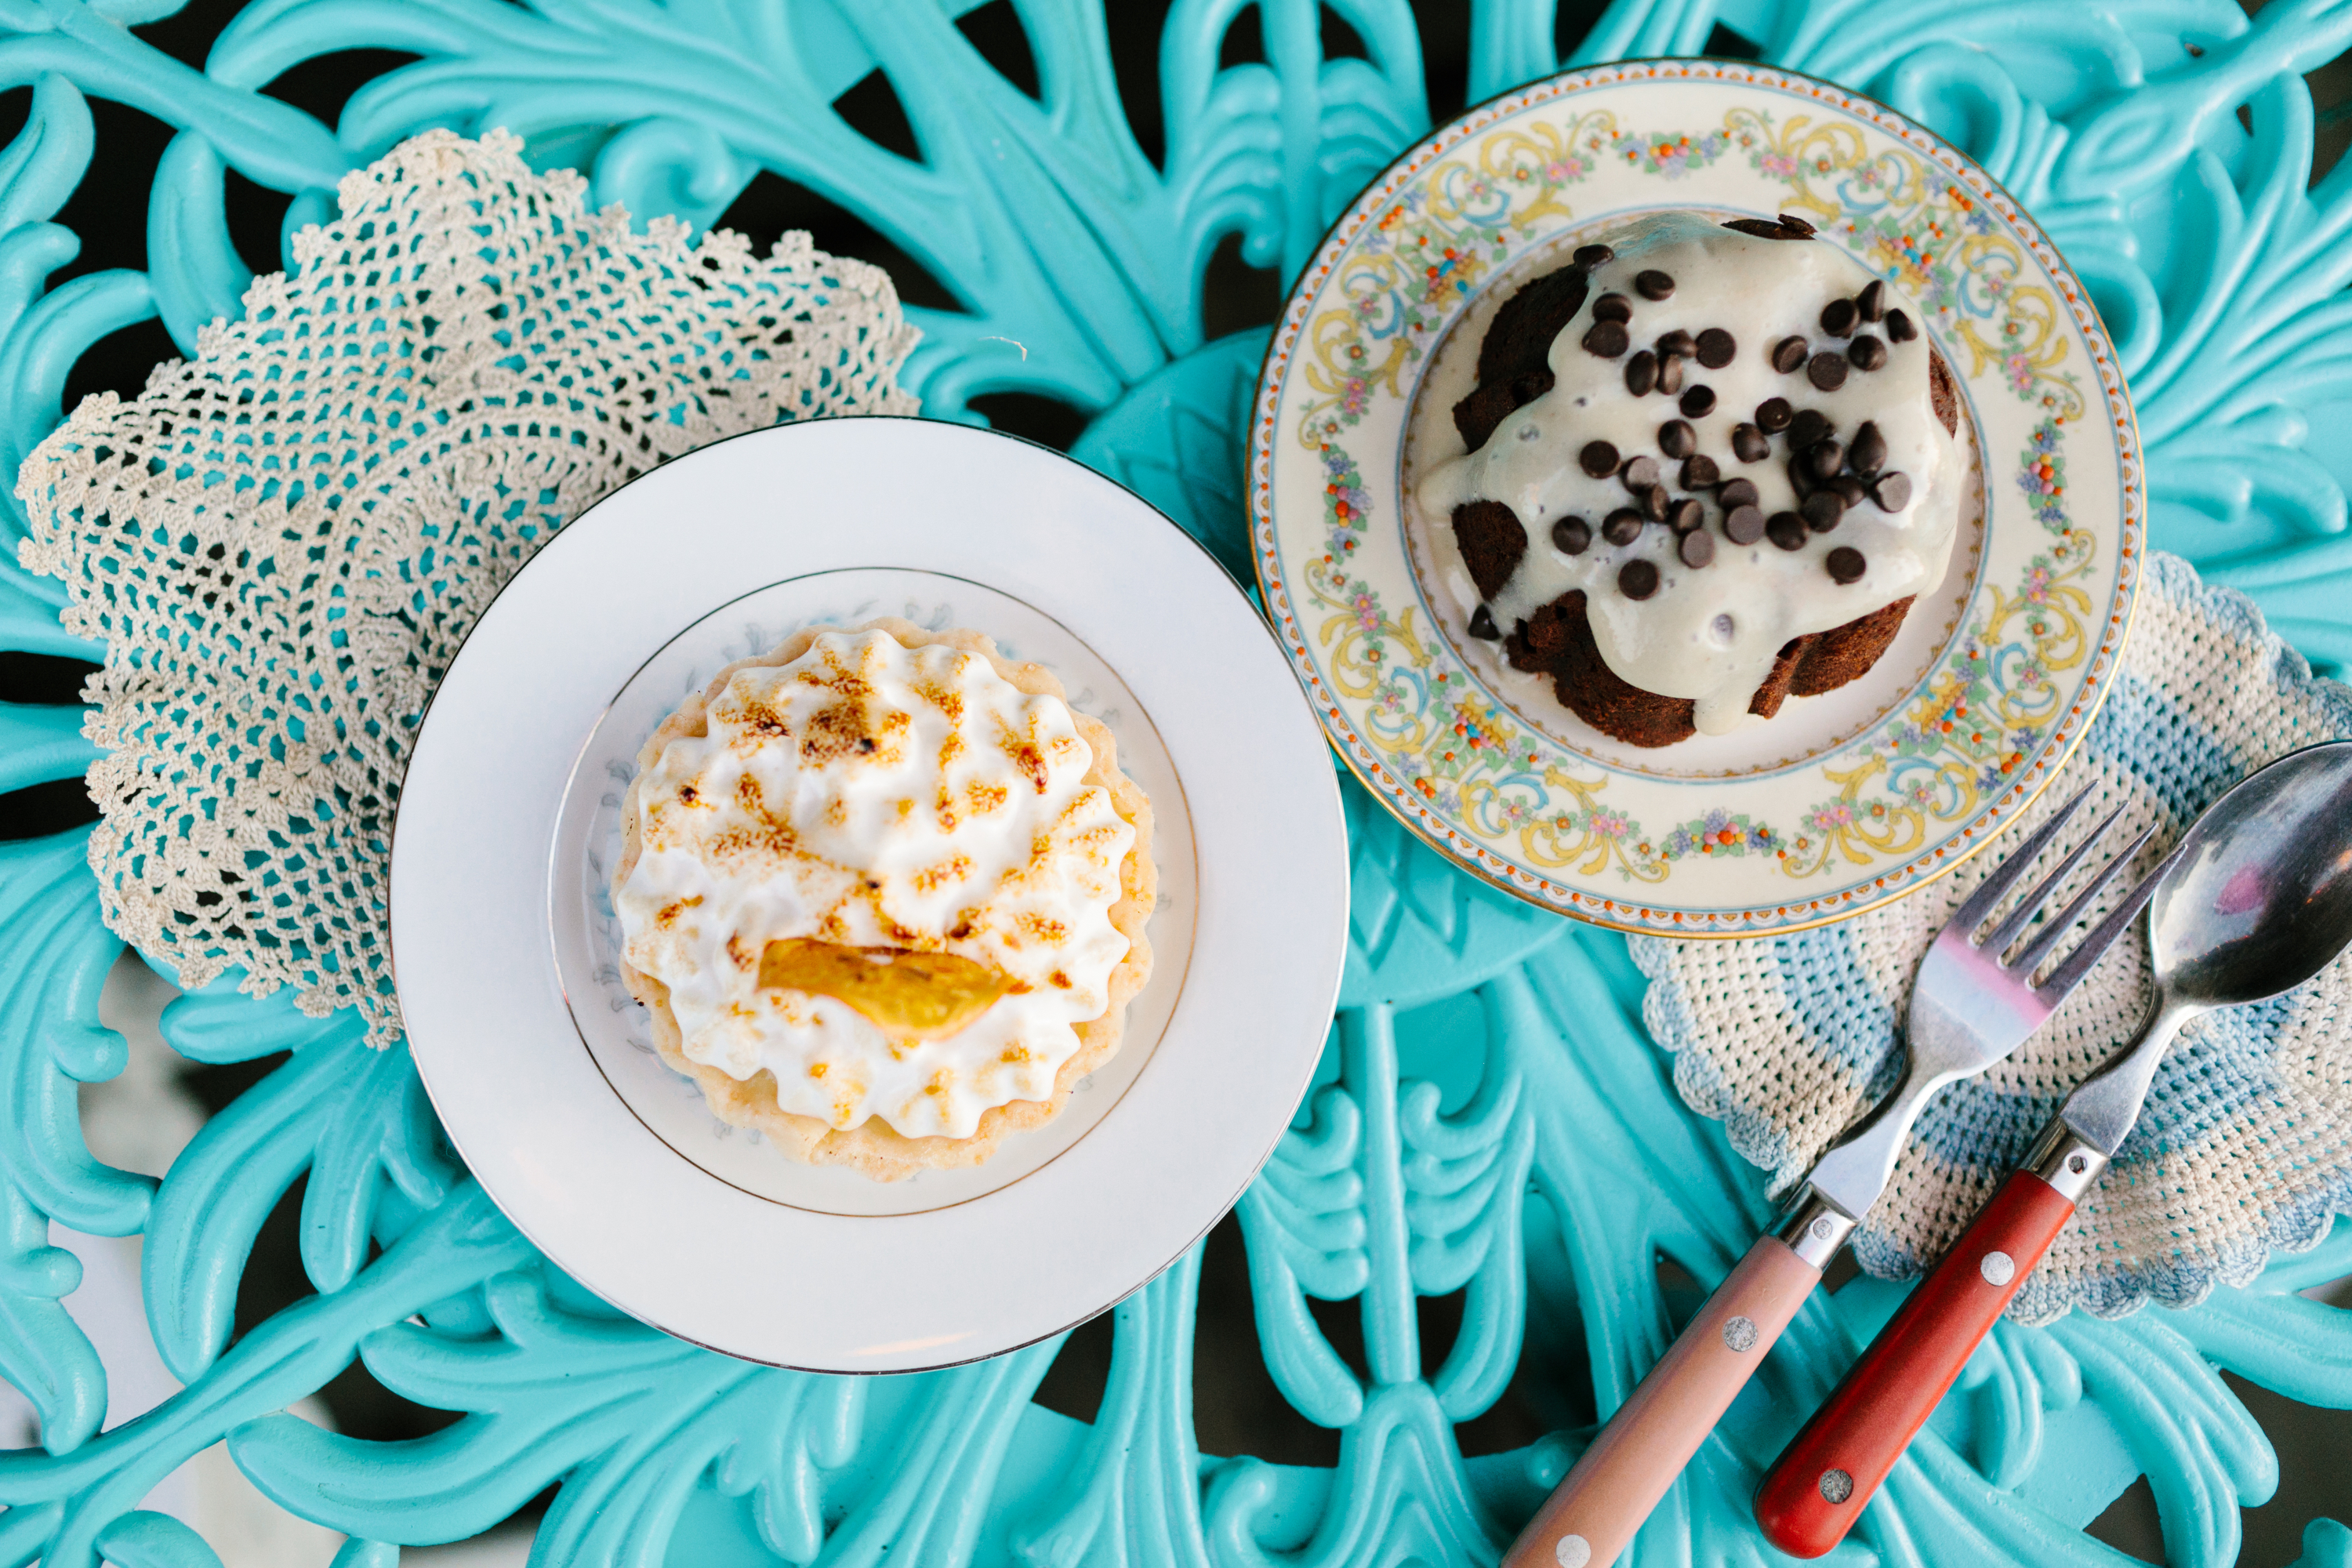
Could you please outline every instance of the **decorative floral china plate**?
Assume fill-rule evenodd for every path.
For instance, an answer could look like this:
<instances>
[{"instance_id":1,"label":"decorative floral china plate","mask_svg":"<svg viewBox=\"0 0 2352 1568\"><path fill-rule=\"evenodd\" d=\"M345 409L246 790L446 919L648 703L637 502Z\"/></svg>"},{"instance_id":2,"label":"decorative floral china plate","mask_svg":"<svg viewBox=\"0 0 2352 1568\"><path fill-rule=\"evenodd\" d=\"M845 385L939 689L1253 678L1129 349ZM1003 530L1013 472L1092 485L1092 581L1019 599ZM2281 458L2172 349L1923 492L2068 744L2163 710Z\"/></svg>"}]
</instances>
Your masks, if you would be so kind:
<instances>
[{"instance_id":1,"label":"decorative floral china plate","mask_svg":"<svg viewBox=\"0 0 2352 1568\"><path fill-rule=\"evenodd\" d=\"M1346 210L1304 273L1270 345L1254 413L1249 466L1254 556L1269 615L1337 749L1356 774L1412 828L1467 869L1532 901L1629 931L1736 937L1820 924L1906 894L1983 847L2033 797L2080 738L2114 679L2140 574L2146 507L2137 434L2111 344L2083 287L2029 216L1963 154L1890 110L1822 81L1735 62L1661 59L1571 72L1484 104L1410 150ZM1974 469L1946 581L1915 604L1898 639L1864 677L1733 733L1639 751L1585 726L1469 632L1458 596L1445 591L1412 496L1426 467L1461 446L1448 421L1496 306L1595 235L1643 214L1676 208L1730 217L1801 216L1916 301L1960 390L1960 437Z\"/></svg>"}]
</instances>

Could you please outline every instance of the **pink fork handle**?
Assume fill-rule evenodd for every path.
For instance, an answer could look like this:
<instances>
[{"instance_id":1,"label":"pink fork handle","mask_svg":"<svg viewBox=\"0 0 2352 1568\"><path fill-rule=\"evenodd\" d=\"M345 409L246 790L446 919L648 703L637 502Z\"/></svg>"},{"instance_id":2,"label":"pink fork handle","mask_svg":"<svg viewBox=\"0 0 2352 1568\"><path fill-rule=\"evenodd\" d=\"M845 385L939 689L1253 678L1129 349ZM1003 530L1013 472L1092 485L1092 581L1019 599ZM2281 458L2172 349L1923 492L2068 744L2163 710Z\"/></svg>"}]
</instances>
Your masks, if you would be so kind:
<instances>
[{"instance_id":1,"label":"pink fork handle","mask_svg":"<svg viewBox=\"0 0 2352 1568\"><path fill-rule=\"evenodd\" d=\"M1593 1441L1507 1553L1502 1568L1606 1568L1624 1548L1752 1373L1820 1279L1820 1272L1774 1236L1760 1238Z\"/></svg>"},{"instance_id":2,"label":"pink fork handle","mask_svg":"<svg viewBox=\"0 0 2352 1568\"><path fill-rule=\"evenodd\" d=\"M1767 1473L1754 1499L1755 1514L1766 1536L1780 1550L1801 1557L1820 1557L1841 1541L2074 1212L2074 1204L2030 1170L2012 1175L1853 1364L1833 1392Z\"/></svg>"}]
</instances>

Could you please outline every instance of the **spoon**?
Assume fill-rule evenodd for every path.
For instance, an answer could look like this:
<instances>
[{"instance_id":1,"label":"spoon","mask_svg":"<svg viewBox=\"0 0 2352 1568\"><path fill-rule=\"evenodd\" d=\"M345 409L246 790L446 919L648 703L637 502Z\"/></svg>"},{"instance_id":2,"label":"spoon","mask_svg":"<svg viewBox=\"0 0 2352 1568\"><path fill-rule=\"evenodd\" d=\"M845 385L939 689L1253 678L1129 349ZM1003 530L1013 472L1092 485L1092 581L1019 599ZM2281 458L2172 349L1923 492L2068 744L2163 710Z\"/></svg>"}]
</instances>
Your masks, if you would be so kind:
<instances>
[{"instance_id":1,"label":"spoon","mask_svg":"<svg viewBox=\"0 0 2352 1568\"><path fill-rule=\"evenodd\" d=\"M1775 1545L1797 1556L1817 1557L1839 1542L2133 1127L2164 1052L2189 1022L2209 1012L2267 1000L2309 981L2352 944L2352 742L2334 742L2289 753L2242 780L2202 814L2161 866L2148 916L2155 1002L2135 1038L2074 1089L2011 1176L1887 1324L1765 1477L1754 1500L1758 1522Z\"/></svg>"}]
</instances>

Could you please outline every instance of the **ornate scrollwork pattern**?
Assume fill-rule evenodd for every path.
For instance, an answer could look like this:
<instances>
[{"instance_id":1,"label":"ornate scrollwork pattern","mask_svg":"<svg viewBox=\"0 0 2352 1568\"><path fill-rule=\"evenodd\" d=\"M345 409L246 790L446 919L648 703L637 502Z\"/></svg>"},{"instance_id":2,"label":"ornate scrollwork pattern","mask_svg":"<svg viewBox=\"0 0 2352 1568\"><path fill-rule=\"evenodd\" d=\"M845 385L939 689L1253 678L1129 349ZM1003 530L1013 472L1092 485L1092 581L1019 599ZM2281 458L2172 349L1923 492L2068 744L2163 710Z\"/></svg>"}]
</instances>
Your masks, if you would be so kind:
<instances>
[{"instance_id":1,"label":"ornate scrollwork pattern","mask_svg":"<svg viewBox=\"0 0 2352 1568\"><path fill-rule=\"evenodd\" d=\"M541 1564L654 1564L712 1539L788 1563L1229 1567L1490 1562L1674 1331L1659 1257L1712 1285L1768 1217L1759 1174L1685 1106L1638 1022L1643 984L1621 940L1527 908L1464 877L1349 785L1354 860L1349 958L1335 1039L1307 1112L1242 1202L1257 1334L1195 1350L1196 1254L1117 1309L1110 1378L1091 1425L1029 1402L1059 1343L908 1380L836 1380L731 1363L612 1315L515 1233L447 1152L403 1053L368 1054L349 1026L215 985L173 1004L164 1037L191 1061L282 1060L207 1125L159 1183L100 1163L83 1143L78 1089L123 1071L126 1046L97 1016L116 943L100 924L80 832L0 845L0 1370L37 1413L40 1446L0 1456L0 1563L217 1565L191 1525L139 1505L156 1482L217 1443L280 1505L350 1535L338 1568L392 1568L398 1545L465 1537L557 1485L533 1551ZM708 225L762 171L849 207L946 286L906 382L947 416L990 390L1058 397L1097 417L1082 447L1236 557L1243 515L1212 476L1238 472L1259 333L1203 343L1199 281L1220 238L1293 272L1349 195L1429 123L1419 36L1402 0L1258 0L1264 58L1220 63L1237 5L1178 3L1160 41L1165 155L1147 157L1121 108L1101 5L1014 0L1039 83L1034 97L992 69L936 0L859 3L268 0L245 7L196 70L141 37L173 0L0 3L0 56L32 89L27 126L0 162L0 409L9 468L56 423L66 370L100 337L157 315L184 346L244 286L222 199L230 170L313 215L345 171L424 127L513 128L542 160L590 173L598 198ZM1816 0L1776 9L1618 0L1570 62L1698 52L1727 25L1778 62L1872 90L1958 142L2046 223L2095 291L2137 391L2160 542L2254 593L2280 629L2323 660L2351 658L2343 482L2352 179L2307 187L2314 117L2303 77L2352 39L2344 0L2272 0L2252 22L2229 0L2122 0L2104 7ZM2352 1326L2302 1291L2352 1270L2352 1229L2189 1310L1997 1331L1862 1521L1864 1542L1887 1565L2116 1562L2080 1528L2145 1472L2180 1568L2226 1564L2278 1467L2224 1372L2305 1402L2352 1407ZM1635 1561L1759 1562L1746 1504L1758 1475L1903 1289L1867 1278L1812 1301L1636 1545ZM2052 509L2046 578L2021 584L1887 757L1870 797L1926 815L1954 809L1957 758L1995 768L2012 722L2035 722L2026 669L2068 648L2063 457L2053 447L2021 470ZM1496 823L1524 784L1506 726L1485 721L1477 766L1444 779L1424 760L1463 693L1419 629L1346 602L1343 540L1327 578L1364 679L1406 703L1387 752L1431 789L1472 786ZM45 284L78 244L56 220L96 145L86 92L163 120L174 140L147 200L147 266ZM48 1226L144 1238L146 1321L182 1392L110 1427L103 1367L64 1306L79 1276ZM1256 1356L1303 1416L1344 1433L1331 1468L1200 1453L1191 1405L1194 1355ZM1651 857L1763 851L1756 826L1705 820L1640 830L1567 777L1540 781L1568 807L1507 829L1642 874ZM462 1417L423 1443L371 1446L284 1414L358 1357L388 1386ZM1469 30L1472 101L1556 68L1553 5L1479 0ZM303 1258L316 1293L233 1335L239 1276L265 1215L301 1176ZM79 775L92 758L74 710L0 705L0 790ZM301 62L354 48L397 52L331 128L260 89ZM1494 211L1475 188L1572 201L1579 146L1504 150L1465 172L1463 215ZM0 648L86 658L12 549L0 550ZM1344 426L1344 386L1412 342L1410 321L1387 316L1337 331L1321 447ZM877 68L905 108L919 162L861 137L829 106ZM1461 1435L1515 1373L1547 1436L1465 1459ZM2055 392L2026 314L1987 296L1986 352L2023 357L2035 401ZM1834 848L1807 825L1767 825L1811 856L1897 831L1850 806ZM1363 1327L1360 1365L1337 1351L1307 1301L1351 1303ZM1424 1341L1422 1300L1459 1295L1450 1349ZM1335 458L1331 521L1343 525L1366 487ZM2341 1528L2315 1526L2310 1563L2347 1561Z\"/></svg>"}]
</instances>

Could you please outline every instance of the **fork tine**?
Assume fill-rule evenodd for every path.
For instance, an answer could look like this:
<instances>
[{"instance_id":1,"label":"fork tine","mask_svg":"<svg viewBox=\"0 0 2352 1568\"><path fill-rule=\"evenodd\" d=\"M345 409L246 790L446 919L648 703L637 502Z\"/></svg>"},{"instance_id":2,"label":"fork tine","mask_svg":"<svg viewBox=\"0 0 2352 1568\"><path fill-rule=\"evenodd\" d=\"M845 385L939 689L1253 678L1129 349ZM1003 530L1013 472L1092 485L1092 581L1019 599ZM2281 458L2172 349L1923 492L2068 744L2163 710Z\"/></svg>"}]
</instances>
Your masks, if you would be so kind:
<instances>
[{"instance_id":1,"label":"fork tine","mask_svg":"<svg viewBox=\"0 0 2352 1568\"><path fill-rule=\"evenodd\" d=\"M1988 918L2006 892L2024 872L2033 858L2056 835L2090 793L2087 786L2053 815L2049 822L2021 847L2003 860L1952 916L1951 923L1969 935Z\"/></svg>"},{"instance_id":2,"label":"fork tine","mask_svg":"<svg viewBox=\"0 0 2352 1568\"><path fill-rule=\"evenodd\" d=\"M2008 917L1983 941L1984 950L1997 957L2005 952L2081 860L2093 848L2121 815L2123 808L2120 805L2108 816L2097 824L2031 892L2024 896Z\"/></svg>"},{"instance_id":3,"label":"fork tine","mask_svg":"<svg viewBox=\"0 0 2352 1568\"><path fill-rule=\"evenodd\" d=\"M2048 921L2011 967L2030 984L2033 973L2083 915L2101 890L2126 868L2153 834L2154 827L2145 829L2114 857L2057 917Z\"/></svg>"},{"instance_id":4,"label":"fork tine","mask_svg":"<svg viewBox=\"0 0 2352 1568\"><path fill-rule=\"evenodd\" d=\"M2044 981L2032 987L2037 997L2054 1008L2083 979L2149 901L2160 882L2180 856L2185 846L2176 847L2096 925ZM2126 864L2155 830L2151 827L2116 860L2117 865ZM2031 970L2023 972L2031 985Z\"/></svg>"}]
</instances>

